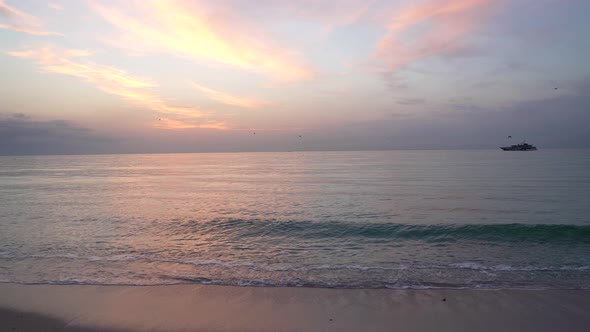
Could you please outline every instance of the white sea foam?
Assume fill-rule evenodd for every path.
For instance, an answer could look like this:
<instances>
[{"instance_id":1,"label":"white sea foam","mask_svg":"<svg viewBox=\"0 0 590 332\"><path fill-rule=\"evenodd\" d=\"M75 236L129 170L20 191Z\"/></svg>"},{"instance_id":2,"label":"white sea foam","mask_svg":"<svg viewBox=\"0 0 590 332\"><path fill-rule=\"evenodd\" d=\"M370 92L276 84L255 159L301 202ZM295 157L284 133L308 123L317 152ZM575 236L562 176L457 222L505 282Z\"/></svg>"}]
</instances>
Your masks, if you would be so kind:
<instances>
[{"instance_id":1,"label":"white sea foam","mask_svg":"<svg viewBox=\"0 0 590 332\"><path fill-rule=\"evenodd\" d=\"M460 262L462 263L457 263L449 264L449 267L453 268L466 269L479 270L486 269L484 266L478 263L472 262Z\"/></svg>"},{"instance_id":2,"label":"white sea foam","mask_svg":"<svg viewBox=\"0 0 590 332\"><path fill-rule=\"evenodd\" d=\"M255 266L255 263L249 262L241 262L223 261L214 259L206 260L201 260L195 259L193 260L176 260L172 261L175 262L187 264L191 264L196 266L207 265L218 265L226 267L251 267Z\"/></svg>"},{"instance_id":3,"label":"white sea foam","mask_svg":"<svg viewBox=\"0 0 590 332\"><path fill-rule=\"evenodd\" d=\"M109 261L126 261L138 259L136 255L128 254L117 254L119 255L115 255L104 258Z\"/></svg>"}]
</instances>

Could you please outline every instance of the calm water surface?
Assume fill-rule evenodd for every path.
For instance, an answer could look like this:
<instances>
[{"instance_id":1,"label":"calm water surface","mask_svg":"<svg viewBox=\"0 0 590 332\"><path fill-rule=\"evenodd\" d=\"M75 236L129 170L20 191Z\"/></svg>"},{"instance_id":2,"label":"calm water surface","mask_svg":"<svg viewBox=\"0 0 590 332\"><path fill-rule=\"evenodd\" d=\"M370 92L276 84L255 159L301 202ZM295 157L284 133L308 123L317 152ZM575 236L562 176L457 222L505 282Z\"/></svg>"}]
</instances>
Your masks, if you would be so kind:
<instances>
[{"instance_id":1,"label":"calm water surface","mask_svg":"<svg viewBox=\"0 0 590 332\"><path fill-rule=\"evenodd\" d=\"M238 285L405 288L450 287L481 288L590 288L590 150L542 150L534 152L480 151L461 151L311 152L0 157L0 281L25 283L150 284L203 283Z\"/></svg>"}]
</instances>

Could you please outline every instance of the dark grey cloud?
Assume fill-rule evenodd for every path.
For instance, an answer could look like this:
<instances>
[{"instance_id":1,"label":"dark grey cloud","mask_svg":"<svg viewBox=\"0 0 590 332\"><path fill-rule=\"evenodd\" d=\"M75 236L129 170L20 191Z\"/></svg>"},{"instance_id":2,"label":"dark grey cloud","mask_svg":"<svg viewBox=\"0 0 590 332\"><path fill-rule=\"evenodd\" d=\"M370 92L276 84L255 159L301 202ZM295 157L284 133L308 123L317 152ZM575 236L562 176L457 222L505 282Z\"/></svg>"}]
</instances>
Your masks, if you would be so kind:
<instances>
[{"instance_id":1,"label":"dark grey cloud","mask_svg":"<svg viewBox=\"0 0 590 332\"><path fill-rule=\"evenodd\" d=\"M448 60L453 59L461 59L477 57L483 57L489 55L489 50L484 49L482 46L477 45L463 44L458 44L460 45L455 45L447 50L443 52L441 52L439 56L444 58Z\"/></svg>"},{"instance_id":2,"label":"dark grey cloud","mask_svg":"<svg viewBox=\"0 0 590 332\"><path fill-rule=\"evenodd\" d=\"M27 115L23 113L13 113L12 116L13 118L20 119L30 119L30 116Z\"/></svg>"},{"instance_id":3,"label":"dark grey cloud","mask_svg":"<svg viewBox=\"0 0 590 332\"><path fill-rule=\"evenodd\" d=\"M416 105L423 104L427 101L425 99L419 98L402 98L398 100L397 103L401 105Z\"/></svg>"},{"instance_id":4,"label":"dark grey cloud","mask_svg":"<svg viewBox=\"0 0 590 332\"><path fill-rule=\"evenodd\" d=\"M12 114L0 114L0 155L52 154L102 153L108 150L108 144L112 140L97 134L92 131L92 130L75 125L63 120L55 120L47 121L35 120L23 113L14 113Z\"/></svg>"},{"instance_id":5,"label":"dark grey cloud","mask_svg":"<svg viewBox=\"0 0 590 332\"><path fill-rule=\"evenodd\" d=\"M389 90L394 91L398 91L407 90L411 87L409 86L408 79L398 72L394 71L380 71L379 75Z\"/></svg>"},{"instance_id":6,"label":"dark grey cloud","mask_svg":"<svg viewBox=\"0 0 590 332\"><path fill-rule=\"evenodd\" d=\"M590 77L573 84L567 91L548 89L548 97L544 99L523 101L498 109L486 108L470 100L440 106L438 111L433 103L424 104L430 111L413 113L393 111L389 117L377 121L338 125L327 128L286 132L257 130L255 136L251 130L183 130L179 131L157 130L144 135L124 133L107 136L62 120L40 121L22 114L0 114L0 155L45 154L141 153L192 152L286 151L319 150L440 149L486 148L495 149L523 137L540 148L590 148ZM505 140L508 135L514 137L513 141Z\"/></svg>"},{"instance_id":7,"label":"dark grey cloud","mask_svg":"<svg viewBox=\"0 0 590 332\"><path fill-rule=\"evenodd\" d=\"M568 92L561 92L548 89L548 98L518 102L501 109L491 109L472 102L447 105L439 110L432 109L427 115L401 116L393 114L390 118L375 122L352 124L348 126L325 131L317 137L315 149L340 149L344 150L381 149L431 149L496 148L507 143L506 138L509 134L516 140L524 138L541 148L590 148L590 78L577 82ZM436 106L429 104L429 109Z\"/></svg>"}]
</instances>

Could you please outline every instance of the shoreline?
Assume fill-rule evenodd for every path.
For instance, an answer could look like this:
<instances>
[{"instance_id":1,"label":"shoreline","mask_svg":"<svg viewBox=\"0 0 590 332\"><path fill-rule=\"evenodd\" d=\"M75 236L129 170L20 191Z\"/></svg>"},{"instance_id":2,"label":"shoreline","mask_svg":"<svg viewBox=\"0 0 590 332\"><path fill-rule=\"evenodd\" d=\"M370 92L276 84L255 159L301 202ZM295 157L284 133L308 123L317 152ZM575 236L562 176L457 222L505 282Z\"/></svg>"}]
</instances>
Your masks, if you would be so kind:
<instances>
[{"instance_id":1,"label":"shoreline","mask_svg":"<svg viewBox=\"0 0 590 332\"><path fill-rule=\"evenodd\" d=\"M27 285L12 283L0 283L0 331L22 330L115 331L133 331L137 330L172 331L202 330L207 331L420 331L553 331L557 330L584 331L590 323L590 290L483 290L461 289L349 289L225 286L192 284L153 286L63 285Z\"/></svg>"},{"instance_id":2,"label":"shoreline","mask_svg":"<svg viewBox=\"0 0 590 332\"><path fill-rule=\"evenodd\" d=\"M459 286L455 287L451 286L426 286L414 287L410 286L390 287L347 287L341 286L329 287L325 286L291 285L266 285L249 285L214 283L190 282L144 284L90 283L28 282L0 281L0 285L39 286L44 286L67 287L72 286L87 287L128 287L132 288L139 287L187 287L194 286L232 288L249 288L280 289L286 288L289 289L305 289L340 290L352 291L354 290L377 291L585 291L590 292L590 288L581 288L539 287L512 287L508 288L499 286L495 287L477 287Z\"/></svg>"}]
</instances>

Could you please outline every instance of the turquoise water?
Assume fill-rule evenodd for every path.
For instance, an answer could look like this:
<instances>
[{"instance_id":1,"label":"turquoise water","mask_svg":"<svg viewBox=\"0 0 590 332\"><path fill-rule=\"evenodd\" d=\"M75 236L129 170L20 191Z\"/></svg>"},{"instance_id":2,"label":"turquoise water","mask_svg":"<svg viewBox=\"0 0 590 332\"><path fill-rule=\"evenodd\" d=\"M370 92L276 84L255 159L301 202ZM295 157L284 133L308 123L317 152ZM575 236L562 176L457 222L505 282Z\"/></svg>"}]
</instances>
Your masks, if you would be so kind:
<instances>
[{"instance_id":1,"label":"turquoise water","mask_svg":"<svg viewBox=\"0 0 590 332\"><path fill-rule=\"evenodd\" d=\"M192 283L273 286L403 288L590 288L590 150L542 150L534 152L505 152L498 150L450 151L308 152L0 157L0 281L26 283L89 284L127 284L138 285Z\"/></svg>"}]
</instances>

